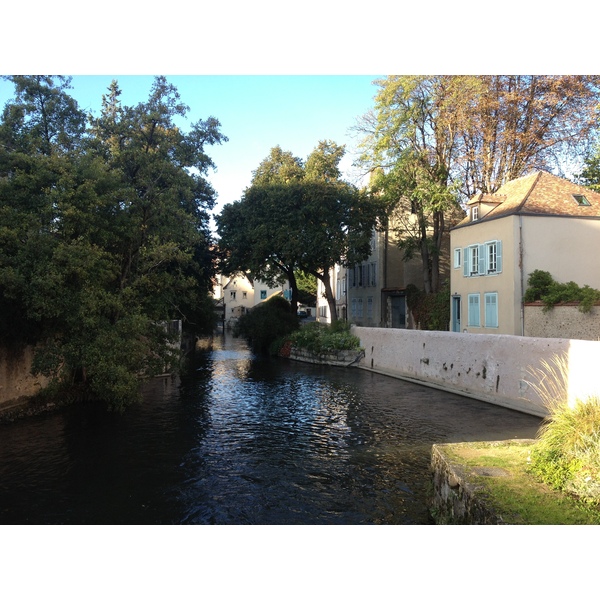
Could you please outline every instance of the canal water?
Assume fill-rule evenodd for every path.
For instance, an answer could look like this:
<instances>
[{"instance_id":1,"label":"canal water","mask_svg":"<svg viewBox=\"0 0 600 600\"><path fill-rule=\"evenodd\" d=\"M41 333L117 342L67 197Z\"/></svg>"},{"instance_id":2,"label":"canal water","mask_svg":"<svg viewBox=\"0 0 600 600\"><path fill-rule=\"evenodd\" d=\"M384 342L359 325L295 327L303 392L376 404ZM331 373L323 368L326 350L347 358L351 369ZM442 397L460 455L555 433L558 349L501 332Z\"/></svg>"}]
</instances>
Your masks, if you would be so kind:
<instances>
[{"instance_id":1,"label":"canal water","mask_svg":"<svg viewBox=\"0 0 600 600\"><path fill-rule=\"evenodd\" d=\"M452 394L357 369L318 366L255 356L241 339L216 336L212 350L198 352L185 377L155 379L145 387L144 401L118 416L96 405L75 405L63 411L0 426L0 524L429 524L426 502L431 446L435 443L534 437L541 419Z\"/></svg>"}]
</instances>

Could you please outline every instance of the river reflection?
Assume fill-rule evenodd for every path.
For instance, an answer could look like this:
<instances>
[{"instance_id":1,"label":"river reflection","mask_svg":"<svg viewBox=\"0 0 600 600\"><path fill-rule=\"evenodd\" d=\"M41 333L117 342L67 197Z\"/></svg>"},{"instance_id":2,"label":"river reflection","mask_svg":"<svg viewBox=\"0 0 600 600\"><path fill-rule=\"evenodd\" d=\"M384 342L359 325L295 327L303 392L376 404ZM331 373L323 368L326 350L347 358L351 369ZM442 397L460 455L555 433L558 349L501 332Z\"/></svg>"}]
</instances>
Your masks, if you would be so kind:
<instances>
[{"instance_id":1,"label":"river reflection","mask_svg":"<svg viewBox=\"0 0 600 600\"><path fill-rule=\"evenodd\" d=\"M228 337L217 337L212 350L198 353L189 373L179 380L157 379L146 386L144 402L117 416L95 406L74 406L59 414L40 416L0 428L0 523L161 524L425 524L430 522L425 502L431 446L437 442L523 438L534 437L541 419L439 391L356 369L324 367L254 356L243 341Z\"/></svg>"}]
</instances>

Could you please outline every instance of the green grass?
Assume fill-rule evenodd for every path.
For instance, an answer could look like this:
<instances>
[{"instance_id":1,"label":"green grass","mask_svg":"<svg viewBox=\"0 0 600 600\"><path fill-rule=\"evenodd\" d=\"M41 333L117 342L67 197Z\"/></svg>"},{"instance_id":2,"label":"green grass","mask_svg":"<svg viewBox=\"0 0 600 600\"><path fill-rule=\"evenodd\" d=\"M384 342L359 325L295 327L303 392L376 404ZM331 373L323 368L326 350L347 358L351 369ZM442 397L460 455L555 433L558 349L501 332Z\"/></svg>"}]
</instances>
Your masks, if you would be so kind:
<instances>
[{"instance_id":1,"label":"green grass","mask_svg":"<svg viewBox=\"0 0 600 600\"><path fill-rule=\"evenodd\" d=\"M479 443L460 444L444 447L444 453L449 459L462 465L470 472L469 481L479 487L478 495L484 499L485 503L508 524L563 524L567 525L586 524L600 524L600 509L582 501L574 495L556 490L537 478L531 470L530 453L537 443L525 444L516 442L494 443ZM507 476L485 476L477 474L477 470L482 467L494 467L506 470Z\"/></svg>"}]
</instances>

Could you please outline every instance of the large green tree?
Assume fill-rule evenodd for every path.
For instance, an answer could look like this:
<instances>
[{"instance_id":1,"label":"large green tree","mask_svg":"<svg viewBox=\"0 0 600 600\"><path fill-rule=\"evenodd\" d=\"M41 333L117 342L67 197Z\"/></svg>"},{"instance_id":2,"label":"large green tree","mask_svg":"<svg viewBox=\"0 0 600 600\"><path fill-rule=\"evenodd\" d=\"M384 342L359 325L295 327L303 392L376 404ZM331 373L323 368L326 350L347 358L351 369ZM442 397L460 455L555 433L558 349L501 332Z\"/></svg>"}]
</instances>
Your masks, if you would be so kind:
<instances>
[{"instance_id":1,"label":"large green tree","mask_svg":"<svg viewBox=\"0 0 600 600\"><path fill-rule=\"evenodd\" d=\"M373 205L363 193L341 179L339 163L344 154L344 148L329 141L319 143L305 163L276 146L255 172L253 182L238 202L225 206L217 219L220 248L225 252L225 269L247 271L260 278L272 277L278 273L287 277L292 291L292 310L296 311L297 297L296 273L302 271L322 280L333 321L336 317L335 300L329 278L329 270L337 263L352 263L363 259L369 253L371 232L375 223Z\"/></svg>"},{"instance_id":2,"label":"large green tree","mask_svg":"<svg viewBox=\"0 0 600 600\"><path fill-rule=\"evenodd\" d=\"M363 154L359 162L367 169L375 173L373 188L387 204L389 219L398 224L400 243L409 259L418 248L422 257L424 290L435 292L439 286L439 257L441 240L457 207L457 201L466 200L476 192L493 193L505 182L520 176L532 168L556 169L568 159L582 154L593 130L599 97L597 76L442 76L390 76L377 82L378 89L374 109L363 117L356 128L363 136Z\"/></svg>"},{"instance_id":3,"label":"large green tree","mask_svg":"<svg viewBox=\"0 0 600 600\"><path fill-rule=\"evenodd\" d=\"M204 147L225 140L215 119L197 122L184 134L173 120L187 113L176 89L161 77L155 79L148 100L133 107L121 106L117 82L112 83L98 118L92 118L87 132L81 126L82 114L66 92L65 81L56 86L53 78L13 78L17 92L13 101L6 106L0 126L0 189L2 218L0 260L0 285L3 301L30 334L27 342L37 342L36 369L60 380L77 383L118 409L137 397L140 374L153 375L173 359L165 322L180 318L199 327L199 321L210 318L207 299L211 275L207 212L213 205L214 193L203 176L212 165ZM16 342L25 341L15 322L2 322L2 334ZM198 306L207 308L203 316Z\"/></svg>"}]
</instances>

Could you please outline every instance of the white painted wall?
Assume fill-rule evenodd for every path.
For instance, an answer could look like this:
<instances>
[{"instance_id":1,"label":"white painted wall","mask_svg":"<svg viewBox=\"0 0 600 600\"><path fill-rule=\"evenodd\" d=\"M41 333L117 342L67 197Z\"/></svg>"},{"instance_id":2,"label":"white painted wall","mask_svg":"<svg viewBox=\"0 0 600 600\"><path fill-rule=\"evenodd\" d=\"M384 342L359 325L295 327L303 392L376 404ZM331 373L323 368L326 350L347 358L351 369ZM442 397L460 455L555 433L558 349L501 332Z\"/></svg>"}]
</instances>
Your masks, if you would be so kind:
<instances>
[{"instance_id":1,"label":"white painted wall","mask_svg":"<svg viewBox=\"0 0 600 600\"><path fill-rule=\"evenodd\" d=\"M496 334L474 334L379 328L353 327L352 332L360 338L365 355L359 364L361 368L396 377L402 378L538 416L545 416L548 412L533 385L539 382L539 372L544 369L543 361L550 361L553 356L563 356L569 365L569 380L563 383L568 391L565 401L573 402L577 398L600 393L600 381L597 375L597 366L600 362L600 342L594 341L526 337Z\"/></svg>"}]
</instances>

